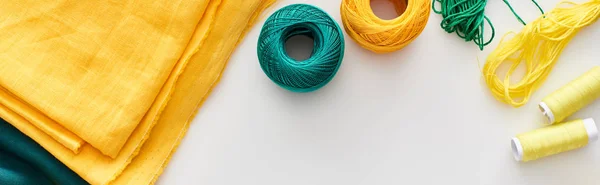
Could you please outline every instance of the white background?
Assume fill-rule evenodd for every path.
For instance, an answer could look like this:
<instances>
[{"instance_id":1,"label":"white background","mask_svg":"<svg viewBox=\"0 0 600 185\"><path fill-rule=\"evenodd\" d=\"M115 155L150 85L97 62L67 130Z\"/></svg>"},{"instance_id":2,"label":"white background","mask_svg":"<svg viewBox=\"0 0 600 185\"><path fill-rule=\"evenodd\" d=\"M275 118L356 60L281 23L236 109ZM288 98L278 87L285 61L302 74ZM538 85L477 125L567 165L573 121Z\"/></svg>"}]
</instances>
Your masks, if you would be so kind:
<instances>
[{"instance_id":1,"label":"white background","mask_svg":"<svg viewBox=\"0 0 600 185\"><path fill-rule=\"evenodd\" d=\"M600 183L600 145L598 141L582 149L526 163L517 163L512 157L509 139L517 134L541 127L542 117L536 105L542 98L600 63L600 24L595 24L581 31L565 50L547 81L534 95L527 105L517 109L501 103L493 98L482 79L479 67L507 31L519 31L523 27L501 0L489 0L485 13L492 21L497 31L497 39L481 52L473 42L465 42L454 34L449 34L440 28L441 16L432 12L427 27L417 40L402 50L389 54L375 54L360 47L346 35L346 54L337 76L325 87L315 92L300 94L287 91L273 84L261 70L256 54L256 43L263 22L271 13L284 6L295 3L313 4L325 10L341 25L341 19L339 11L341 0L280 0L274 7L264 12L264 18L253 27L232 57L220 83L209 97L191 125L188 133L158 183L168 185L198 184L203 185L356 185L427 184L542 185L595 185ZM527 23L541 15L530 0L509 0ZM596 103L577 113L573 118L594 118L600 121L600 103ZM386 0L378 0L375 11L382 16L394 11ZM539 0L540 5L548 12L555 7L559 0Z\"/></svg>"}]
</instances>

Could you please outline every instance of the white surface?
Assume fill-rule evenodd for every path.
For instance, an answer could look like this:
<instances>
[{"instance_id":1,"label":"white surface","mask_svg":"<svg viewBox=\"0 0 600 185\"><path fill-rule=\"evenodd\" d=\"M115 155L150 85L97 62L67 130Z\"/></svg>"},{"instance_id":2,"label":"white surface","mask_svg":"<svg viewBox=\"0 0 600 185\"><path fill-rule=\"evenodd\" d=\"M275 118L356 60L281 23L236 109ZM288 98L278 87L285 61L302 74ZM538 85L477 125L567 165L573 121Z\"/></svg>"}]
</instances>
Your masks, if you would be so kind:
<instances>
[{"instance_id":1,"label":"white surface","mask_svg":"<svg viewBox=\"0 0 600 185\"><path fill-rule=\"evenodd\" d=\"M346 35L346 55L338 74L327 86L315 92L303 94L293 93L279 88L263 74L256 57L256 44L262 21L254 27L232 57L221 81L199 112L181 145L158 182L165 185L366 185L414 184L503 185L596 185L600 179L600 146L595 142L582 149L526 163L515 162L511 153L510 139L518 134L541 127L545 118L538 110L538 103L545 96L599 64L599 52L600 22L585 29L568 45L546 83L536 92L526 106L516 109L501 103L493 98L482 79L479 67L506 31L519 31L522 27L501 0L489 0L486 13L493 22L498 33L495 41L482 52L471 42L466 43L454 34L448 34L439 27L442 16L432 13L427 27L418 39L403 50L389 54L378 55L361 48ZM264 14L265 18L280 7L295 3L307 3L319 6L341 23L339 8L341 0L282 0ZM527 23L540 15L535 6L528 0L509 0ZM600 119L600 103L594 103L572 117ZM558 0L539 0L546 12L554 8Z\"/></svg>"}]
</instances>

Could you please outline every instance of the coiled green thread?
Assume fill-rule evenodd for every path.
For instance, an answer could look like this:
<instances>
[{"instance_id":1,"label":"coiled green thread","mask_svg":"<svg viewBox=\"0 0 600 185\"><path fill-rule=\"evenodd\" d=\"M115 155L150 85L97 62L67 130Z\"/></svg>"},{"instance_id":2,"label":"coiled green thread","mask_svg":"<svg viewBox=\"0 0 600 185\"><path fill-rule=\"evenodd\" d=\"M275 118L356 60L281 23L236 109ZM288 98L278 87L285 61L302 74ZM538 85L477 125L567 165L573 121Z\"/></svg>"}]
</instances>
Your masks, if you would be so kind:
<instances>
[{"instance_id":1,"label":"coiled green thread","mask_svg":"<svg viewBox=\"0 0 600 185\"><path fill-rule=\"evenodd\" d=\"M456 34L467 42L472 41L482 50L486 46L491 43L495 36L495 29L492 23L488 17L484 15L485 7L487 4L487 0L433 0L432 8L435 13L442 15L443 19L440 26L447 32L450 33L456 32ZM524 25L527 25L516 12L507 0L503 0L515 17ZM491 36L487 41L484 37L485 23L487 23L491 29ZM532 1L543 15L545 13L535 0ZM436 2L440 3L440 9L436 9Z\"/></svg>"},{"instance_id":2,"label":"coiled green thread","mask_svg":"<svg viewBox=\"0 0 600 185\"><path fill-rule=\"evenodd\" d=\"M483 14L488 0L433 0L432 8L435 13L442 15L443 19L440 26L448 33L456 32L458 36L468 42L473 41L479 48L481 50L492 41L495 35L495 29L488 17ZM484 23L487 22L491 29L491 35L490 39L486 41L484 37ZM436 2L440 2L441 6L440 10L436 9Z\"/></svg>"},{"instance_id":3,"label":"coiled green thread","mask_svg":"<svg viewBox=\"0 0 600 185\"><path fill-rule=\"evenodd\" d=\"M302 4L293 4L285 7L275 12L268 18L263 26L258 40L257 51L259 62L264 73L274 82L278 85L288 90L295 92L308 92L316 90L322 87L332 80L340 66L344 55L344 40L342 31L339 26L329 15L319 8L310 5ZM299 35L303 35L314 39L314 46L310 58L302 61L298 61L290 57L285 50L285 42L292 37Z\"/></svg>"}]
</instances>

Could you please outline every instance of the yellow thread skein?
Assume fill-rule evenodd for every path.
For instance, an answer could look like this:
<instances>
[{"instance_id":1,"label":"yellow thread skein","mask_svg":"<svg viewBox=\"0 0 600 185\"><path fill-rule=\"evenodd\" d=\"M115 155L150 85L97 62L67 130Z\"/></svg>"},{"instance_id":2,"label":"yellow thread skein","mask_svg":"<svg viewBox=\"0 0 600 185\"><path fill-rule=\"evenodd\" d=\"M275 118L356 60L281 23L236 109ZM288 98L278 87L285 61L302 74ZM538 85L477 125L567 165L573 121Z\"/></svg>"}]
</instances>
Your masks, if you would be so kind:
<instances>
[{"instance_id":1,"label":"yellow thread skein","mask_svg":"<svg viewBox=\"0 0 600 185\"><path fill-rule=\"evenodd\" d=\"M548 123L551 124L556 122L560 122L574 113L588 105L598 98L600 97L600 67L595 67L586 73L543 99L539 106L543 113L548 119Z\"/></svg>"},{"instance_id":2,"label":"yellow thread skein","mask_svg":"<svg viewBox=\"0 0 600 185\"><path fill-rule=\"evenodd\" d=\"M504 36L515 35L512 39L506 41L502 40L496 49L489 55L482 71L486 82L493 94L498 100L516 107L520 107L526 103L533 92L539 88L550 73L564 48L582 28L591 24L597 20L600 15L600 0L593 0L582 4L578 4L571 2L562 2L562 4L568 4L573 6L566 8L558 7L534 21L526 25L520 33L516 34L510 32ZM517 83L511 85L511 76L515 69L524 62L526 71L524 77ZM497 69L504 63L510 64L508 71L503 78L498 76Z\"/></svg>"},{"instance_id":3,"label":"yellow thread skein","mask_svg":"<svg viewBox=\"0 0 600 185\"><path fill-rule=\"evenodd\" d=\"M580 148L587 145L591 141L597 140L598 136L598 131L593 119L586 119L584 120L578 120L557 124L521 134L511 140L511 144L513 151L514 157L517 161L521 161L525 162L560 153Z\"/></svg>"},{"instance_id":4,"label":"yellow thread skein","mask_svg":"<svg viewBox=\"0 0 600 185\"><path fill-rule=\"evenodd\" d=\"M341 15L345 30L350 36L355 41L364 48L372 51L376 53L386 53L395 51L401 49L413 41L424 29L427 23L429 17L431 4L431 0L391 0L400 16L391 20L385 20L381 19L374 14L370 6L370 0L343 0L341 6Z\"/></svg>"}]
</instances>

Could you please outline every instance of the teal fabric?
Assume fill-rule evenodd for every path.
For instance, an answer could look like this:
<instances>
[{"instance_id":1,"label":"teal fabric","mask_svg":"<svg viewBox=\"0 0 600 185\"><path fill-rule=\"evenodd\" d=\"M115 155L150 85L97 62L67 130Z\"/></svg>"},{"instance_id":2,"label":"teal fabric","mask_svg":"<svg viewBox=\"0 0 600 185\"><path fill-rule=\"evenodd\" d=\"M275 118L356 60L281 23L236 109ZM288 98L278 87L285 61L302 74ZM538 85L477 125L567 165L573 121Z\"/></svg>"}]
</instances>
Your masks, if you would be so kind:
<instances>
[{"instance_id":1,"label":"teal fabric","mask_svg":"<svg viewBox=\"0 0 600 185\"><path fill-rule=\"evenodd\" d=\"M0 185L78 185L89 184L55 158L38 144L5 121L0 119Z\"/></svg>"},{"instance_id":2,"label":"teal fabric","mask_svg":"<svg viewBox=\"0 0 600 185\"><path fill-rule=\"evenodd\" d=\"M5 185L53 185L53 182L49 179L43 174L39 174L38 170L26 163L20 158L15 156L10 153L4 151L0 151L0 184Z\"/></svg>"}]
</instances>

